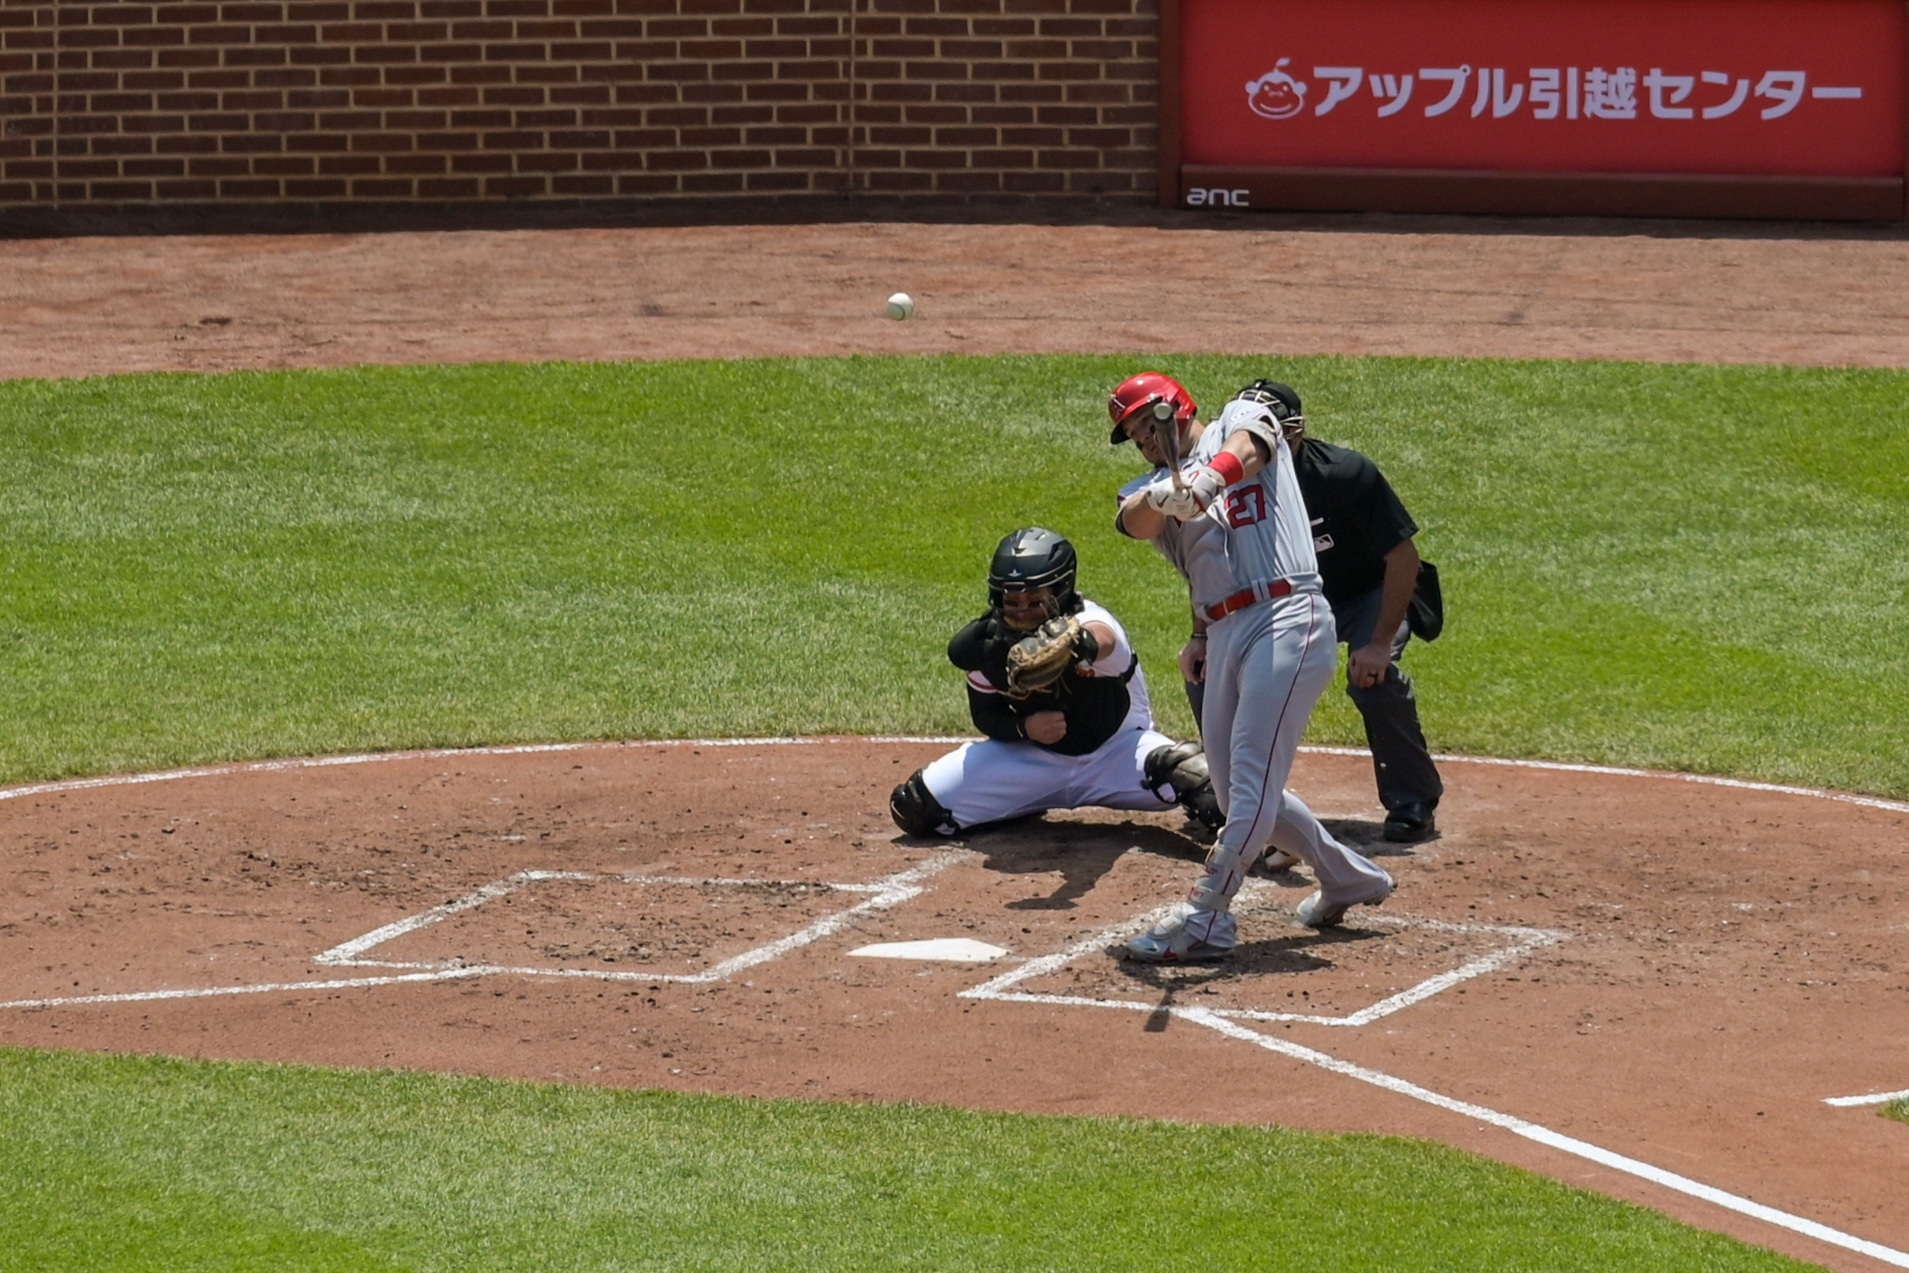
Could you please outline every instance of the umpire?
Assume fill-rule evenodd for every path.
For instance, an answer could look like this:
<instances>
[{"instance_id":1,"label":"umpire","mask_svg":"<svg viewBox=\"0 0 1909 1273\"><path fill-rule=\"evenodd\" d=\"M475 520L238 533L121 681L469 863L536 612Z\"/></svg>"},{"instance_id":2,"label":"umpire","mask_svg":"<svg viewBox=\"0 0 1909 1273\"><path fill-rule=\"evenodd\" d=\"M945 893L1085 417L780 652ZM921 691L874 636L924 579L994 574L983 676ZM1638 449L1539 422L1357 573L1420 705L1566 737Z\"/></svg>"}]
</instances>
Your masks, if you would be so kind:
<instances>
[{"instance_id":1,"label":"umpire","mask_svg":"<svg viewBox=\"0 0 1909 1273\"><path fill-rule=\"evenodd\" d=\"M1416 843L1436 835L1434 812L1444 789L1422 731L1413 684L1398 665L1413 630L1408 618L1420 580L1421 560L1412 538L1419 529L1377 466L1364 454L1307 437L1300 398L1290 386L1262 378L1243 388L1237 398L1266 403L1278 400L1289 410L1282 429L1293 451L1298 484L1308 512L1324 593L1334 615L1339 637L1349 649L1347 694L1362 715L1381 802L1387 811L1382 835L1391 842ZM1422 633L1427 639L1438 634L1433 626ZM1433 617L1441 604L1431 599Z\"/></svg>"}]
</instances>

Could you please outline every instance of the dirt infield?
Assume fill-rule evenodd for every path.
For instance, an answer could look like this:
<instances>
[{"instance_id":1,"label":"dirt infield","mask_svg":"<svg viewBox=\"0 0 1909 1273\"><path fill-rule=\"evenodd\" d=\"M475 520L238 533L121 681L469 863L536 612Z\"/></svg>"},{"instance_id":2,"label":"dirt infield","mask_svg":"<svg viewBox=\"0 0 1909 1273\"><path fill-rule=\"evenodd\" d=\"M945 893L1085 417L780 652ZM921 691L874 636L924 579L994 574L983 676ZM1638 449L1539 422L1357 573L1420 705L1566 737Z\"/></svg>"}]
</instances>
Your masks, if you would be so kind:
<instances>
[{"instance_id":1,"label":"dirt infield","mask_svg":"<svg viewBox=\"0 0 1909 1273\"><path fill-rule=\"evenodd\" d=\"M1569 235L1543 222L1448 222L1430 218L1340 218L1324 229L1264 216L1235 222L1162 214L1157 224L1084 226L886 224L735 226L269 237L113 238L0 242L0 377L382 363L635 359L873 353L1245 352L1596 358L1909 366L1909 239L1897 231L1625 226ZM885 319L883 300L897 289L917 297L917 317L903 324Z\"/></svg>"},{"instance_id":2,"label":"dirt infield","mask_svg":"<svg viewBox=\"0 0 1909 1273\"><path fill-rule=\"evenodd\" d=\"M1470 761L1448 762L1443 839L1385 860L1402 885L1393 904L1322 936L1289 920L1310 882L1294 872L1253 881L1242 905L1245 948L1222 968L1159 971L1114 961L1104 949L1185 888L1201 850L1175 818L1059 814L950 846L899 839L885 814L886 791L941 744L810 739L781 745L613 745L258 765L162 779L0 791L0 1043L422 1068L629 1086L1244 1121L1432 1136L1842 1269L1909 1267L1908 1128L1826 1100L1909 1088L1908 808L1738 785ZM1909 365L1909 246L1897 233L1559 233L1538 225L1192 223L1126 226L849 225L0 242L0 377L412 362L955 351L1474 354ZM1345 836L1379 850L1368 759L1312 751L1294 785ZM905 961L854 955L863 945L965 937L1007 952L987 962ZM882 319L881 299L902 288L921 302L913 322Z\"/></svg>"},{"instance_id":3,"label":"dirt infield","mask_svg":"<svg viewBox=\"0 0 1909 1273\"><path fill-rule=\"evenodd\" d=\"M1872 1262L1539 1142L1512 1120L1903 1251L1909 1247L1901 1200L1904 1128L1828 1099L1906 1085L1909 883L1899 868L1909 809L1655 777L1451 762L1442 839L1383 859L1402 884L1393 902L1323 936L1295 926L1289 910L1311 887L1297 871L1253 881L1243 906L1243 951L1225 966L1162 970L1116 961L1106 949L1185 888L1202 851L1175 816L1056 814L951 845L900 838L885 817L885 791L944 744L816 739L779 745L604 745L249 767L153 782L16 790L0 806L0 1043L446 1070L641 1087L1245 1121L1433 1136L1813 1259L1858 1269ZM1381 852L1367 759L1315 751L1302 757L1295 784L1340 834ZM858 957L866 944L967 937L1007 952L985 964Z\"/></svg>"}]
</instances>

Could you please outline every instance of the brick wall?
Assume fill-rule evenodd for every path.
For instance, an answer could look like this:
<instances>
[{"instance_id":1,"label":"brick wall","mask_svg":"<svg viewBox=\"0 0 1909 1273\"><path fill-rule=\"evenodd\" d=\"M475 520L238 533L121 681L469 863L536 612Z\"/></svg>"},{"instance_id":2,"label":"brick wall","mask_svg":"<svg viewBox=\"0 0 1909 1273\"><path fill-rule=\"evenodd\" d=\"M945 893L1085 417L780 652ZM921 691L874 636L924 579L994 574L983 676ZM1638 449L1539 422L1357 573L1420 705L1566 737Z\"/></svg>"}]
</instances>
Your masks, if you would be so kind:
<instances>
[{"instance_id":1,"label":"brick wall","mask_svg":"<svg viewBox=\"0 0 1909 1273\"><path fill-rule=\"evenodd\" d=\"M1156 0L160 0L156 3L0 0L0 210L225 204L738 198L867 193L952 200L1030 195L1150 199L1156 180Z\"/></svg>"}]
</instances>

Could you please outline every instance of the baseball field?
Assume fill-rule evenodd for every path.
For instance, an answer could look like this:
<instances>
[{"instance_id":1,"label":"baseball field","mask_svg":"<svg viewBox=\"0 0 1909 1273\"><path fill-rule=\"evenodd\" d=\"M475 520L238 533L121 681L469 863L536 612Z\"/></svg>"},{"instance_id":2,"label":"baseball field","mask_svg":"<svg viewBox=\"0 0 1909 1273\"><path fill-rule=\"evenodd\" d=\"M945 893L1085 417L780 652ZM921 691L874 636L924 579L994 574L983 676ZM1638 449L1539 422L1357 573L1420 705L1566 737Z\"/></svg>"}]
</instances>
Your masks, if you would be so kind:
<instances>
[{"instance_id":1,"label":"baseball field","mask_svg":"<svg viewBox=\"0 0 1909 1273\"><path fill-rule=\"evenodd\" d=\"M120 244L0 245L49 331L91 339L17 339L0 385L0 552L0 1269L275 1268L1303 1269L1909 1267L1909 1131L1887 1095L1909 1089L1909 662L1898 637L1909 614L1909 357L1836 342L1835 310L1773 336L1760 316L1688 304L1652 362L1644 325L1601 320L1662 286L1675 243L1417 235L1422 285L1482 254L1657 257L1649 279L1585 267L1540 332L1455 323L1446 348L1424 306L1389 328L1270 338L1285 309L1245 292L1215 347L1181 329L1031 337L1030 292L961 275L960 228L925 232L914 254L952 273L889 281L912 258L887 226L881 279L811 251L819 294L866 297L865 314L752 294L682 231L529 236L558 279L607 253L684 250L713 314L672 325L638 289L600 301L655 345L560 339L577 315L491 323L481 278L407 351L361 314L247 324L243 286L297 256L362 311L422 303L349 274L363 240L194 241L181 252L206 288L179 313L136 318L139 283L86 283ZM986 554L1008 528L1045 524L1080 546L1082 587L1133 631L1168 733L1192 730L1171 674L1185 596L1155 555L1113 533L1111 495L1135 462L1105 445L1104 393L1142 365L1172 371L1206 404L1260 374L1300 387L1315 434L1377 457L1412 508L1447 582L1448 633L1407 655L1450 786L1440 839L1387 858L1399 896L1336 934L1304 934L1287 919L1303 878L1262 877L1242 897L1248 943L1222 970L1137 970L1104 951L1185 884L1203 848L1177 816L1063 813L942 846L907 840L886 819L887 788L970 730L945 637L982 608ZM1335 690L1320 704L1294 784L1343 838L1383 851L1357 715ZM1826 252L1854 277L1909 272L1900 241L1716 241L1693 232L1684 270L1707 278L1719 253L1780 267ZM1244 234L1249 252L1379 260L1401 247L1317 227ZM973 962L872 958L869 945L958 937L990 944ZM905 283L922 302L910 324L888 324L879 301ZM1042 230L1028 271L1066 271Z\"/></svg>"}]
</instances>

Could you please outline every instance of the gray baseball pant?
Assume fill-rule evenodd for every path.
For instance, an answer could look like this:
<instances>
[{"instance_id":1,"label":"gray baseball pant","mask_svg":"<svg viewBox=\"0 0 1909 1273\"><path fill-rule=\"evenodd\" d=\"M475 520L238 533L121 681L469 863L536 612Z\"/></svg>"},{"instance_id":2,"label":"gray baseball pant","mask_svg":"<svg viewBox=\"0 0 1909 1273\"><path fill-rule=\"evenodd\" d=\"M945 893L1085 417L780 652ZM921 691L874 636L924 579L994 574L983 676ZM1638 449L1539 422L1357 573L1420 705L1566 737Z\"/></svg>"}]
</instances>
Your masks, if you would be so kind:
<instances>
[{"instance_id":1,"label":"gray baseball pant","mask_svg":"<svg viewBox=\"0 0 1909 1273\"><path fill-rule=\"evenodd\" d=\"M1227 817L1188 900L1199 911L1226 912L1249 867L1269 840L1311 865L1327 901L1367 897L1385 885L1388 876L1376 865L1337 841L1286 785L1297 749L1317 700L1331 678L1336 664L1335 632L1329 608L1320 594L1305 592L1250 606L1223 618L1210 627L1202 735L1215 792Z\"/></svg>"}]
</instances>

